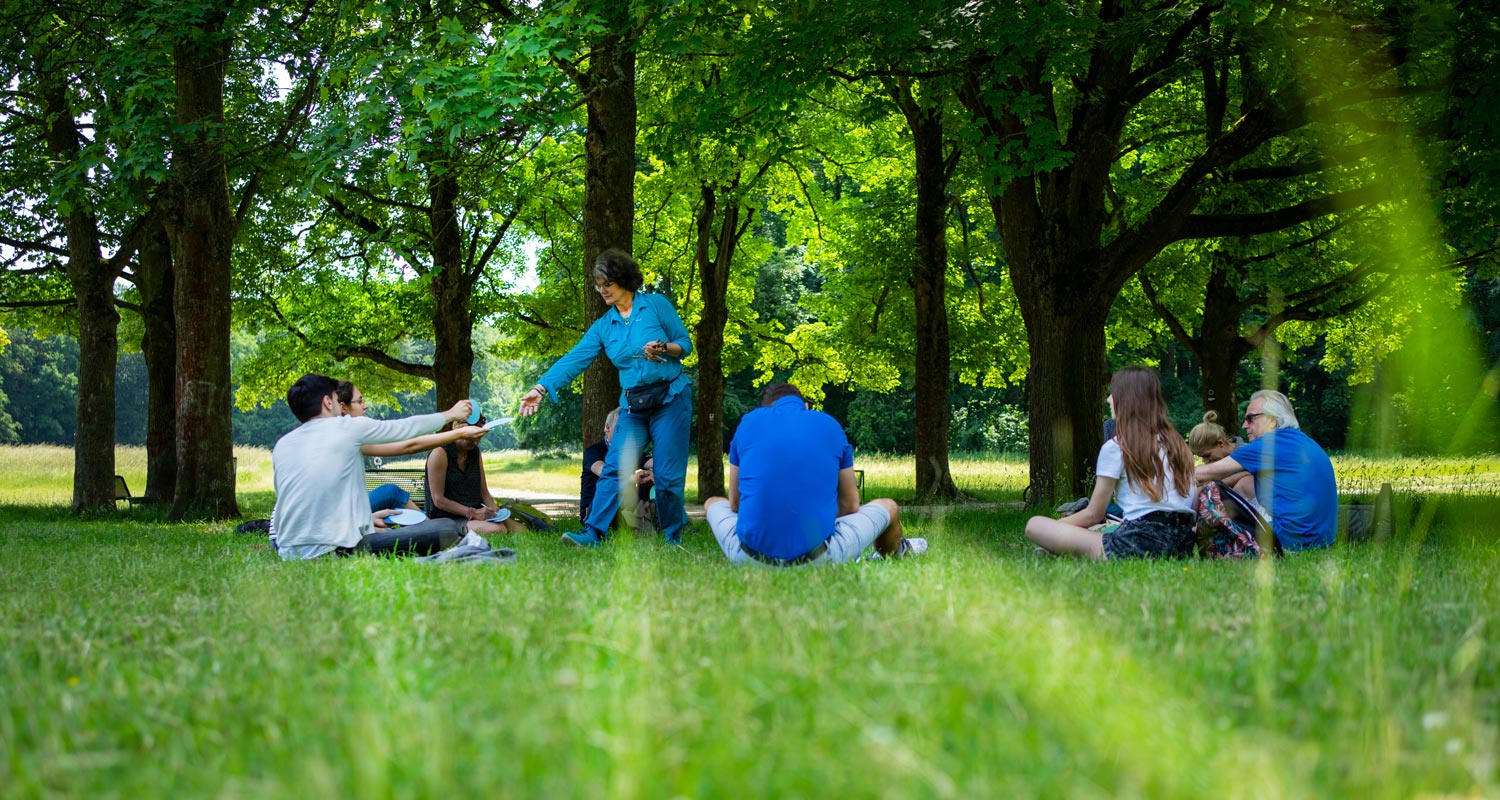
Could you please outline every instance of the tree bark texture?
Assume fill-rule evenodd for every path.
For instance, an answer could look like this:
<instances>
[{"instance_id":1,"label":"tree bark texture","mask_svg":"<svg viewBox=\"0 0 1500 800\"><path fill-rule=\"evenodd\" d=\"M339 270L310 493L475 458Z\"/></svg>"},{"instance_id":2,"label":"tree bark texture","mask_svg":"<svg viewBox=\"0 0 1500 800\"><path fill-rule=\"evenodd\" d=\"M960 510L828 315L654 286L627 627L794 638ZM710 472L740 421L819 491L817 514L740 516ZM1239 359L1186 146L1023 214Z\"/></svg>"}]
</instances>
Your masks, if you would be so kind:
<instances>
[{"instance_id":1,"label":"tree bark texture","mask_svg":"<svg viewBox=\"0 0 1500 800\"><path fill-rule=\"evenodd\" d=\"M98 224L85 192L70 193L71 208L61 215L67 242L68 257L67 274L76 299L79 330L79 367L76 429L74 447L74 487L71 506L73 513L92 513L114 510L115 434L115 386L119 320L113 292L116 268L102 257ZM77 157L81 139L64 84L48 79L41 89L47 114L46 137L48 149L59 161L71 162Z\"/></svg>"},{"instance_id":2,"label":"tree bark texture","mask_svg":"<svg viewBox=\"0 0 1500 800\"><path fill-rule=\"evenodd\" d=\"M633 254L634 187L637 114L634 39L629 28L628 5L620 4L606 11L609 33L597 39L591 48L584 90L587 116L585 147L585 194L582 225L585 326L592 324L608 309L594 288L591 271L598 254L611 247ZM617 370L601 355L584 373L582 443L586 445L602 438L604 417L619 404L620 383Z\"/></svg>"},{"instance_id":3,"label":"tree bark texture","mask_svg":"<svg viewBox=\"0 0 1500 800\"><path fill-rule=\"evenodd\" d=\"M429 217L434 275L430 285L434 301L434 348L433 373L436 385L437 409L445 409L468 396L473 373L473 364L471 299L477 276L470 275L465 268L463 256L463 238L456 207L459 191L458 180L440 164L429 166Z\"/></svg>"},{"instance_id":4,"label":"tree bark texture","mask_svg":"<svg viewBox=\"0 0 1500 800\"><path fill-rule=\"evenodd\" d=\"M699 368L696 406L698 411L698 489L700 497L725 495L723 399L726 386L722 358L724 330L728 318L727 292L734 251L743 232L740 221L743 208L731 198L724 203L722 219L715 224L719 206L717 190L709 185L703 185L696 221L697 244L696 255L701 278L702 312L694 336Z\"/></svg>"},{"instance_id":5,"label":"tree bark texture","mask_svg":"<svg viewBox=\"0 0 1500 800\"><path fill-rule=\"evenodd\" d=\"M229 40L223 33L224 13L211 14L173 46L177 130L173 138L171 183L172 207L166 218L175 271L174 304L177 327L177 483L170 519L238 517L231 421L230 335L231 327L231 255L236 232L235 210L230 200L224 150L224 68L229 56Z\"/></svg>"},{"instance_id":6,"label":"tree bark texture","mask_svg":"<svg viewBox=\"0 0 1500 800\"><path fill-rule=\"evenodd\" d=\"M174 283L169 239L161 225L153 225L151 230L143 236L139 254L137 285L141 295L144 331L141 343L148 379L147 434L146 438L147 476L144 496L169 503L175 494L176 474L176 415L175 411L177 352L174 304Z\"/></svg>"},{"instance_id":7,"label":"tree bark texture","mask_svg":"<svg viewBox=\"0 0 1500 800\"><path fill-rule=\"evenodd\" d=\"M1091 477L1102 438L1102 409L1108 390L1108 368L1105 358L1104 317L1108 302L1091 309L1080 309L1070 297L1034 300L1028 312L1023 311L1030 348L1031 366L1028 378L1028 429L1031 457L1029 502L1049 504L1059 496L1085 496L1092 492ZM1088 317L1079 320L1080 311Z\"/></svg>"},{"instance_id":8,"label":"tree bark texture","mask_svg":"<svg viewBox=\"0 0 1500 800\"><path fill-rule=\"evenodd\" d=\"M1041 61L1027 62L1019 70L968 73L959 96L987 145L978 149L995 178L989 199L1030 341L1029 407L1031 503L1049 504L1063 495L1073 498L1092 490L1085 482L1096 458L1107 378L1103 330L1108 310L1124 284L1169 243L1225 226L1222 215L1194 215L1211 178L1290 126L1299 124L1297 115L1272 107L1263 95L1249 99L1227 131L1213 133L1151 208L1125 221L1109 180L1127 118L1149 94L1152 71L1131 71L1136 49L1146 42L1129 42L1127 28L1117 27L1126 11L1121 5L1100 6L1100 40L1092 52L1085 78L1072 89L1067 125L1059 125L1054 91ZM1065 135L1061 150L1071 157L1063 166L1020 169L1006 157L1003 143L1028 141L1039 121ZM1041 105L1028 121L1017 116L1010 105L989 102L987 92L996 87L1035 98ZM1181 28L1188 31L1212 10L1206 7ZM1276 225L1294 224L1279 216ZM1106 243L1105 231L1116 232Z\"/></svg>"},{"instance_id":9,"label":"tree bark texture","mask_svg":"<svg viewBox=\"0 0 1500 800\"><path fill-rule=\"evenodd\" d=\"M955 152L946 154L941 104L925 107L916 101L909 82L903 81L892 88L892 94L903 111L913 136L917 196L915 216L916 256L910 283L914 299L915 324L914 337L915 426L914 449L917 502L950 501L961 497L951 475L948 453L950 418L950 342L946 303L946 275L947 271L946 216L951 203L948 187Z\"/></svg>"},{"instance_id":10,"label":"tree bark texture","mask_svg":"<svg viewBox=\"0 0 1500 800\"><path fill-rule=\"evenodd\" d=\"M1187 343L1199 362L1201 371L1203 408L1217 411L1219 422L1232 437L1237 432L1238 412L1236 378L1241 361L1255 348L1240 333L1240 318L1244 310L1231 276L1223 269L1215 269L1210 275L1205 296L1201 327L1197 339Z\"/></svg>"}]
</instances>

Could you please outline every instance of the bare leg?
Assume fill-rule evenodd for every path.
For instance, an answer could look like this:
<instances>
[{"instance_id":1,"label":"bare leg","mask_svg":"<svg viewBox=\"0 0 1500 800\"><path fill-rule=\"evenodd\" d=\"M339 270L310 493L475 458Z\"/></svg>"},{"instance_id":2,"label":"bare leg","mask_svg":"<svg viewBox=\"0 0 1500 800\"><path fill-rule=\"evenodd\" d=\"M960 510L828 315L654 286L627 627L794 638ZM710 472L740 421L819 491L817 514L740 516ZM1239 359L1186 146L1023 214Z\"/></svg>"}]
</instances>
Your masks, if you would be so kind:
<instances>
[{"instance_id":1,"label":"bare leg","mask_svg":"<svg viewBox=\"0 0 1500 800\"><path fill-rule=\"evenodd\" d=\"M1028 521L1025 532L1029 539L1051 553L1062 555L1077 555L1097 559L1103 559L1102 534L1048 517L1036 516Z\"/></svg>"},{"instance_id":2,"label":"bare leg","mask_svg":"<svg viewBox=\"0 0 1500 800\"><path fill-rule=\"evenodd\" d=\"M511 531L505 522L500 523L496 523L485 520L471 520L467 522L467 530L484 535L506 533Z\"/></svg>"},{"instance_id":3,"label":"bare leg","mask_svg":"<svg viewBox=\"0 0 1500 800\"><path fill-rule=\"evenodd\" d=\"M1256 496L1253 476L1248 473L1243 473L1240 478L1230 485L1230 488L1242 497L1246 499L1253 500Z\"/></svg>"},{"instance_id":4,"label":"bare leg","mask_svg":"<svg viewBox=\"0 0 1500 800\"><path fill-rule=\"evenodd\" d=\"M903 530L899 518L899 512L897 504L889 499L881 498L871 502L881 506L888 513L890 521L886 528L874 542L874 549L883 556L889 557L898 552L903 538Z\"/></svg>"}]
</instances>

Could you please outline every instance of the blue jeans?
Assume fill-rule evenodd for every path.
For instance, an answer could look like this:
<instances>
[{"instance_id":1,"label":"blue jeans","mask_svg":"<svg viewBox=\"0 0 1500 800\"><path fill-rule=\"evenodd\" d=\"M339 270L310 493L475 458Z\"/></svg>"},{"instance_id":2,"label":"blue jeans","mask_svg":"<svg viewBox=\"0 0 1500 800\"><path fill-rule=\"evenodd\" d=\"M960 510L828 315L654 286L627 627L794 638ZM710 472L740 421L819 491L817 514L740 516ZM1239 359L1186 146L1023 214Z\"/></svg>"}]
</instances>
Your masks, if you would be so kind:
<instances>
[{"instance_id":1,"label":"blue jeans","mask_svg":"<svg viewBox=\"0 0 1500 800\"><path fill-rule=\"evenodd\" d=\"M621 408L611 445L606 456L589 517L585 521L585 528L604 540L619 508L621 487L630 481L631 473L621 473L619 464L634 465L640 463L640 454L648 440L653 443L654 473L658 519L668 543L678 543L687 521L684 505L685 472L687 466L692 409L692 388L690 384L663 406L651 412L640 414Z\"/></svg>"},{"instance_id":2,"label":"blue jeans","mask_svg":"<svg viewBox=\"0 0 1500 800\"><path fill-rule=\"evenodd\" d=\"M383 484L369 491L369 498L372 512L383 510L404 508L410 500L410 493L395 484Z\"/></svg>"}]
</instances>

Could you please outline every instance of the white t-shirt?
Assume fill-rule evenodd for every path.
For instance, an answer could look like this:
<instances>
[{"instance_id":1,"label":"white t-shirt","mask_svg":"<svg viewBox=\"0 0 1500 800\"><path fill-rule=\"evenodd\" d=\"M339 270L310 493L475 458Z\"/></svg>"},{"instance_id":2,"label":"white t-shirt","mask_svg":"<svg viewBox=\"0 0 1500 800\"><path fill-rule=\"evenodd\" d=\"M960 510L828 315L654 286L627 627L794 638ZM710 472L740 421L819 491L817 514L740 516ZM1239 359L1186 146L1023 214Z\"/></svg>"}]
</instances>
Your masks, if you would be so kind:
<instances>
[{"instance_id":1,"label":"white t-shirt","mask_svg":"<svg viewBox=\"0 0 1500 800\"><path fill-rule=\"evenodd\" d=\"M360 450L361 445L400 441L437 430L445 421L444 415L435 413L387 421L347 416L310 419L279 439L272 452L276 501L273 509L271 528L278 538L279 554L289 560L316 557L339 547L352 547L373 529L368 497L364 483L364 465Z\"/></svg>"},{"instance_id":2,"label":"white t-shirt","mask_svg":"<svg viewBox=\"0 0 1500 800\"><path fill-rule=\"evenodd\" d=\"M1122 451L1116 439L1110 438L1101 448L1097 462L1096 475L1117 479L1116 497L1126 520L1133 520L1155 511L1192 511L1196 486L1192 486L1187 496L1176 493L1173 475L1164 449L1159 452L1165 474L1162 500L1153 502L1150 497L1132 484L1124 468Z\"/></svg>"}]
</instances>

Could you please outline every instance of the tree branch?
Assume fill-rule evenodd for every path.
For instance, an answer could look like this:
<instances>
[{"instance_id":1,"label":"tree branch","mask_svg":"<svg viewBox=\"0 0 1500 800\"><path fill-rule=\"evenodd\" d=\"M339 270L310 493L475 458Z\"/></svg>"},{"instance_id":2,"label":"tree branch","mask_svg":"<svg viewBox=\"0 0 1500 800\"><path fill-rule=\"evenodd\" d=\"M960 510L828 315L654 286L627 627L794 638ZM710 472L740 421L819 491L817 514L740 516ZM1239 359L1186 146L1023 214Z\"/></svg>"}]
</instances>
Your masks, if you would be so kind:
<instances>
[{"instance_id":1,"label":"tree branch","mask_svg":"<svg viewBox=\"0 0 1500 800\"><path fill-rule=\"evenodd\" d=\"M1389 188L1381 184L1372 184L1363 187L1314 198L1273 211L1243 214L1189 214L1179 233L1178 239L1194 239L1259 235L1279 230L1314 219L1383 200L1389 198Z\"/></svg>"},{"instance_id":2,"label":"tree branch","mask_svg":"<svg viewBox=\"0 0 1500 800\"><path fill-rule=\"evenodd\" d=\"M63 257L68 257L68 249L37 241L20 240L0 235L0 245L6 246L30 252L43 252Z\"/></svg>"},{"instance_id":3,"label":"tree branch","mask_svg":"<svg viewBox=\"0 0 1500 800\"><path fill-rule=\"evenodd\" d=\"M349 208L341 199L331 196L325 196L325 201L334 212L341 218L367 233L378 236L384 230L382 226L368 217Z\"/></svg>"},{"instance_id":4,"label":"tree branch","mask_svg":"<svg viewBox=\"0 0 1500 800\"><path fill-rule=\"evenodd\" d=\"M753 338L769 343L785 347L793 356L793 366L808 365L814 365L831 366L824 358L810 356L804 356L793 343L782 337L776 337L756 329L744 320L736 317L730 320L743 329Z\"/></svg>"},{"instance_id":5,"label":"tree branch","mask_svg":"<svg viewBox=\"0 0 1500 800\"><path fill-rule=\"evenodd\" d=\"M45 300L19 301L0 301L0 309L14 309L71 306L76 305L76 298L63 298L65 299Z\"/></svg>"},{"instance_id":6,"label":"tree branch","mask_svg":"<svg viewBox=\"0 0 1500 800\"><path fill-rule=\"evenodd\" d=\"M1187 349L1192 350L1194 338L1181 322L1165 305L1161 303L1148 275L1143 270L1137 273L1138 280L1151 306L1158 316L1165 322L1175 338Z\"/></svg>"},{"instance_id":7,"label":"tree branch","mask_svg":"<svg viewBox=\"0 0 1500 800\"><path fill-rule=\"evenodd\" d=\"M1222 2L1212 2L1199 6L1181 23L1168 39L1161 52L1147 64L1131 71L1127 81L1133 88L1127 93L1128 101L1133 106L1157 88L1153 79L1160 73L1177 63L1182 54L1183 46L1195 28L1202 26L1209 16L1222 7Z\"/></svg>"},{"instance_id":8,"label":"tree branch","mask_svg":"<svg viewBox=\"0 0 1500 800\"><path fill-rule=\"evenodd\" d=\"M319 71L323 66L322 62L315 61L308 73L308 77L303 86L303 90L284 118L275 136L265 147L277 149L284 147L299 117L305 120L311 107L321 79ZM265 158L257 159L260 165L251 175L250 179L246 182L235 216L236 230L242 225L252 206L264 174L264 166Z\"/></svg>"},{"instance_id":9,"label":"tree branch","mask_svg":"<svg viewBox=\"0 0 1500 800\"><path fill-rule=\"evenodd\" d=\"M430 213L431 209L430 205L418 204L382 196L356 184L344 183L339 187L343 190L380 205L391 207L401 208L426 215Z\"/></svg>"},{"instance_id":10,"label":"tree branch","mask_svg":"<svg viewBox=\"0 0 1500 800\"><path fill-rule=\"evenodd\" d=\"M368 346L348 346L335 348L331 355L338 361L344 361L350 358L360 358L371 361L399 373L430 380L435 379L434 368L429 365L415 364L398 359L377 348Z\"/></svg>"},{"instance_id":11,"label":"tree branch","mask_svg":"<svg viewBox=\"0 0 1500 800\"><path fill-rule=\"evenodd\" d=\"M520 213L522 203L518 200L512 204L511 210L504 217L499 230L487 245L483 254L473 262L469 274L471 278L476 277L483 272L487 264L500 243L507 234L509 229ZM475 225L476 233L479 226Z\"/></svg>"},{"instance_id":12,"label":"tree branch","mask_svg":"<svg viewBox=\"0 0 1500 800\"><path fill-rule=\"evenodd\" d=\"M878 333L878 329L879 321L884 309L890 290L889 284L882 285L882 290L874 305L873 312L869 328L872 334Z\"/></svg>"}]
</instances>

